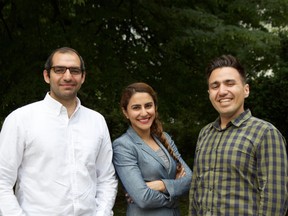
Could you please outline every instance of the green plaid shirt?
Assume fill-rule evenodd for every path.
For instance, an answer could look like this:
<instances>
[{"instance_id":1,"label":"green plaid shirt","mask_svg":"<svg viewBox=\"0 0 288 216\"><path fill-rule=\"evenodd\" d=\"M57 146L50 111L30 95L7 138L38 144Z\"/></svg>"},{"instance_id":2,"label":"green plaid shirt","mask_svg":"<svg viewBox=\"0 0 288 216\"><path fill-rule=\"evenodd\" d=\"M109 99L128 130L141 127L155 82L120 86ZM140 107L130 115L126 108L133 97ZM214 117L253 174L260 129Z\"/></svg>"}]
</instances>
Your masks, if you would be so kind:
<instances>
[{"instance_id":1,"label":"green plaid shirt","mask_svg":"<svg viewBox=\"0 0 288 216\"><path fill-rule=\"evenodd\" d=\"M256 215L278 216L285 215L288 205L288 167L287 160L286 141L277 129L271 124L262 120L252 116L250 110L246 111L229 123L225 129L221 129L219 123L219 118L214 122L209 124L202 129L199 135L195 155L192 182L190 192L189 215L214 215L241 216Z\"/></svg>"}]
</instances>

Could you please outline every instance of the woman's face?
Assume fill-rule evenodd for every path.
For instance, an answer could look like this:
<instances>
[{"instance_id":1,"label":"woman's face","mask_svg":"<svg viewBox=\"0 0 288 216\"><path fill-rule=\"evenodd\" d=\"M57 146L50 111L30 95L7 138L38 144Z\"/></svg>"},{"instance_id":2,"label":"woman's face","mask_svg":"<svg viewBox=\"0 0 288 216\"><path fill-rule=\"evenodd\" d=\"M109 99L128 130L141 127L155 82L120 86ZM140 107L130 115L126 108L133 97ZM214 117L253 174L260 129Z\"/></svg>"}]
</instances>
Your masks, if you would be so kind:
<instances>
[{"instance_id":1,"label":"woman's face","mask_svg":"<svg viewBox=\"0 0 288 216\"><path fill-rule=\"evenodd\" d=\"M153 99L150 94L141 92L137 92L131 97L126 110L122 109L124 114L130 122L133 128L138 134L139 135L149 133L150 135L150 128L155 118L156 110L155 104Z\"/></svg>"}]
</instances>

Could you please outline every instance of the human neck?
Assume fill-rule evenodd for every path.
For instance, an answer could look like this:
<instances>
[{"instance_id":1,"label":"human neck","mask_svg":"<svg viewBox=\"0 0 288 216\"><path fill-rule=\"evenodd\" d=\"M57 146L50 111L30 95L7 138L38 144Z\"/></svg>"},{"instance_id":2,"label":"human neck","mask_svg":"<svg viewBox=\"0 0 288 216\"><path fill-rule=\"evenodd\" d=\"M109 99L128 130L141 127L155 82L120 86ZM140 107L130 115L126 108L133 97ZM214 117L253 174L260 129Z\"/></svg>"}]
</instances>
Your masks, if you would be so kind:
<instances>
[{"instance_id":1,"label":"human neck","mask_svg":"<svg viewBox=\"0 0 288 216\"><path fill-rule=\"evenodd\" d=\"M143 131L145 130L140 130L136 128L133 127L133 128L140 137L140 138L144 140L148 140L152 138L151 137L150 130L147 130Z\"/></svg>"},{"instance_id":2,"label":"human neck","mask_svg":"<svg viewBox=\"0 0 288 216\"><path fill-rule=\"evenodd\" d=\"M140 135L137 131L137 133L144 142L145 143L152 149L155 151L156 151L160 148L159 146L151 135L150 130L149 131L145 131L144 133L143 130L141 134Z\"/></svg>"},{"instance_id":3,"label":"human neck","mask_svg":"<svg viewBox=\"0 0 288 216\"><path fill-rule=\"evenodd\" d=\"M54 95L50 93L50 96L56 100L60 103L67 109L68 117L70 118L71 116L74 112L77 106L77 97L72 98L68 99L63 99L59 98Z\"/></svg>"},{"instance_id":4,"label":"human neck","mask_svg":"<svg viewBox=\"0 0 288 216\"><path fill-rule=\"evenodd\" d=\"M63 106L67 109L68 117L70 118L71 116L74 112L77 106L77 101L76 99L72 101L62 102L61 102Z\"/></svg>"}]
</instances>

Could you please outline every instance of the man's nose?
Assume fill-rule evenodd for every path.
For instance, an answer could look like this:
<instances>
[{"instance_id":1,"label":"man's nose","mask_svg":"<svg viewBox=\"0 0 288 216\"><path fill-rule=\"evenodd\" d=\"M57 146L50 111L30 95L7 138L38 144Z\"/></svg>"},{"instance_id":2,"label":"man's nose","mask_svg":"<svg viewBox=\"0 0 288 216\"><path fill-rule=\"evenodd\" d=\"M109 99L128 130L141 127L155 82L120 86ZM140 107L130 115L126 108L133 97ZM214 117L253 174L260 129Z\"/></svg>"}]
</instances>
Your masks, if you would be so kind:
<instances>
[{"instance_id":1,"label":"man's nose","mask_svg":"<svg viewBox=\"0 0 288 216\"><path fill-rule=\"evenodd\" d=\"M219 88L219 94L226 94L227 92L227 86L224 85L220 85Z\"/></svg>"},{"instance_id":2,"label":"man's nose","mask_svg":"<svg viewBox=\"0 0 288 216\"><path fill-rule=\"evenodd\" d=\"M65 80L66 79L71 79L72 75L70 72L70 70L68 67L63 75Z\"/></svg>"}]
</instances>

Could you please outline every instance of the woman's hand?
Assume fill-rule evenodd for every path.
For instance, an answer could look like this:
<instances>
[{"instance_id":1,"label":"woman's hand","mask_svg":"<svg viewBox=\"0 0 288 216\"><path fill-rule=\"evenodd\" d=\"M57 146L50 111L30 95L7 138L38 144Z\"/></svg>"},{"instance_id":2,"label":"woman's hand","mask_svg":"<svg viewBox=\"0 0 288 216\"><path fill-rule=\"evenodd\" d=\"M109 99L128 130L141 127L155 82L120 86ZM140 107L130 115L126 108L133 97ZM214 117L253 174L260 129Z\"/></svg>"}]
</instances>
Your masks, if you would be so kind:
<instances>
[{"instance_id":1,"label":"woman's hand","mask_svg":"<svg viewBox=\"0 0 288 216\"><path fill-rule=\"evenodd\" d=\"M180 163L178 166L177 164L177 169L176 178L174 179L178 179L184 177L186 174L184 167L184 165L183 167Z\"/></svg>"},{"instance_id":2,"label":"woman's hand","mask_svg":"<svg viewBox=\"0 0 288 216\"><path fill-rule=\"evenodd\" d=\"M146 184L150 189L158 191L163 192L166 190L166 187L164 183L162 182L164 181L158 180L154 180L156 181L146 182Z\"/></svg>"},{"instance_id":3,"label":"woman's hand","mask_svg":"<svg viewBox=\"0 0 288 216\"><path fill-rule=\"evenodd\" d=\"M155 190L162 192L164 192L166 190L165 183L164 185L163 181L159 180L154 180L156 181L146 182L146 184L150 189ZM133 201L129 194L126 191L125 196L127 203L133 203Z\"/></svg>"},{"instance_id":4,"label":"woman's hand","mask_svg":"<svg viewBox=\"0 0 288 216\"><path fill-rule=\"evenodd\" d=\"M126 191L125 196L127 203L134 203L134 202L127 192Z\"/></svg>"}]
</instances>

